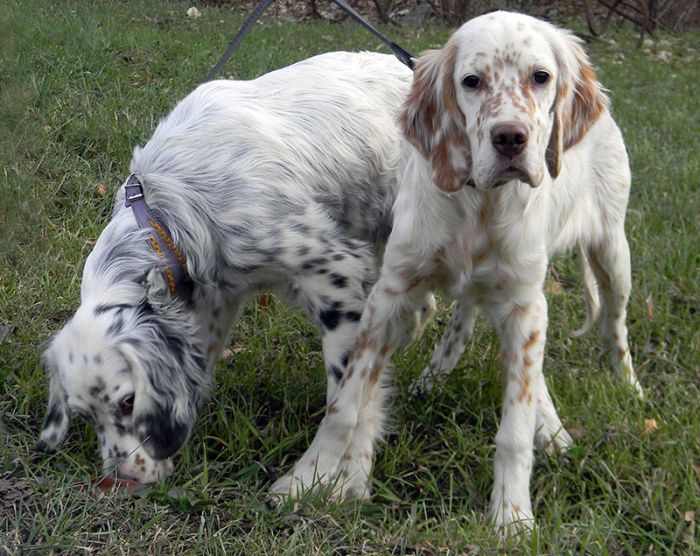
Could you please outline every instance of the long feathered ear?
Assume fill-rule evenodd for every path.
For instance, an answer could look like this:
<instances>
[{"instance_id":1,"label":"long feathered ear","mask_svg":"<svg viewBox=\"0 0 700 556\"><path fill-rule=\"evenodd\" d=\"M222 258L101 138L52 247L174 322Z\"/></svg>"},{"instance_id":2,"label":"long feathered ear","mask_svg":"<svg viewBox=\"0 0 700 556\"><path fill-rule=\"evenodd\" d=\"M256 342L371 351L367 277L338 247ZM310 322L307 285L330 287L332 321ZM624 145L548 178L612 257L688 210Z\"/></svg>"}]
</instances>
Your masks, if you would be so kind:
<instances>
[{"instance_id":1,"label":"long feathered ear","mask_svg":"<svg viewBox=\"0 0 700 556\"><path fill-rule=\"evenodd\" d=\"M563 150L562 145L562 137L561 130L562 126L559 114L555 109L552 114L553 121L548 144L545 154L545 158L548 171L552 179L556 179L561 171L561 154Z\"/></svg>"},{"instance_id":2,"label":"long feathered ear","mask_svg":"<svg viewBox=\"0 0 700 556\"><path fill-rule=\"evenodd\" d=\"M469 180L471 173L471 154L465 127L465 119L457 102L454 73L458 47L457 43L449 43L442 49L426 53L417 61L413 82L401 116L400 122L403 133L409 142L419 150L423 156L431 162L433 181L438 188L446 192L456 192Z\"/></svg>"},{"instance_id":3,"label":"long feathered ear","mask_svg":"<svg viewBox=\"0 0 700 556\"><path fill-rule=\"evenodd\" d=\"M49 391L47 411L42 431L38 441L34 448L39 451L45 451L57 447L65 437L70 425L70 413L67 400L67 395L61 382L51 340L49 340L43 353L41 359L44 370L48 380Z\"/></svg>"},{"instance_id":4,"label":"long feathered ear","mask_svg":"<svg viewBox=\"0 0 700 556\"><path fill-rule=\"evenodd\" d=\"M156 307L144 302L137 319L136 325L127 337L119 339L118 347L129 363L136 394L134 401L133 420L135 433L150 456L158 460L166 459L176 453L188 438L197 416L200 404L208 396L210 381L198 336L198 331L179 300L173 299L169 303Z\"/></svg>"},{"instance_id":5,"label":"long feathered ear","mask_svg":"<svg viewBox=\"0 0 700 556\"><path fill-rule=\"evenodd\" d=\"M597 80L595 73L583 48L581 39L566 31L557 30L556 42L553 47L559 68L559 76L553 117L554 121L547 151L547 165L552 178L559 174L561 153L580 142L603 112L607 109L608 99L601 84Z\"/></svg>"}]
</instances>

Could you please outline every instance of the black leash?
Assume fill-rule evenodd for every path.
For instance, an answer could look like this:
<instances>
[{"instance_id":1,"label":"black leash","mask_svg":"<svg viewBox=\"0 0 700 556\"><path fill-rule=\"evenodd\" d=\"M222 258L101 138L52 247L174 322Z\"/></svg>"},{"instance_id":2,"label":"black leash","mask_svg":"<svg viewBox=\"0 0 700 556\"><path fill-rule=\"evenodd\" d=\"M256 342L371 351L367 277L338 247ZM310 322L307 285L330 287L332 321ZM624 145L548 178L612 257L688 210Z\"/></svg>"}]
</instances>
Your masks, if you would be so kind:
<instances>
[{"instance_id":1,"label":"black leash","mask_svg":"<svg viewBox=\"0 0 700 556\"><path fill-rule=\"evenodd\" d=\"M234 37L225 52L203 81L205 83L212 80L218 73L256 21L274 0L261 0L246 20L243 25Z\"/></svg>"},{"instance_id":2,"label":"black leash","mask_svg":"<svg viewBox=\"0 0 700 556\"><path fill-rule=\"evenodd\" d=\"M415 57L411 54L390 40L377 30L358 13L344 0L329 0L344 10L361 25L390 48L397 59L412 70L414 70L415 64Z\"/></svg>"},{"instance_id":3,"label":"black leash","mask_svg":"<svg viewBox=\"0 0 700 556\"><path fill-rule=\"evenodd\" d=\"M389 47L398 60L412 70L415 68L415 57L407 51L391 41L377 30L358 13L344 0L329 0L348 13L352 18L385 44ZM255 22L269 6L275 0L261 0L236 34L225 52L203 81L203 83L210 81L214 78L224 65L238 46Z\"/></svg>"}]
</instances>

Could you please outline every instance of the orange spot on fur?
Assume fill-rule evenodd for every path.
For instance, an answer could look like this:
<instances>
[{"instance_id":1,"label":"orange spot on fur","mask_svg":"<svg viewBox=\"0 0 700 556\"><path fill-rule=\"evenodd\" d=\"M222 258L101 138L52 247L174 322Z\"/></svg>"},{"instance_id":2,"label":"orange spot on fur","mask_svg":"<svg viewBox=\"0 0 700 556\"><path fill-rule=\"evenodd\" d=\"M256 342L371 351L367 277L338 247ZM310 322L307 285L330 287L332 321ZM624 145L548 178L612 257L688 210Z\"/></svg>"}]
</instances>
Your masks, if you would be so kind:
<instances>
[{"instance_id":1,"label":"orange spot on fur","mask_svg":"<svg viewBox=\"0 0 700 556\"><path fill-rule=\"evenodd\" d=\"M523 347L525 351L528 351L534 346L538 339L540 332L537 330L532 332Z\"/></svg>"},{"instance_id":2,"label":"orange spot on fur","mask_svg":"<svg viewBox=\"0 0 700 556\"><path fill-rule=\"evenodd\" d=\"M522 402L529 394L529 387L531 383L531 378L529 373L524 373L522 378L520 382L520 390L517 398L518 402Z\"/></svg>"}]
</instances>

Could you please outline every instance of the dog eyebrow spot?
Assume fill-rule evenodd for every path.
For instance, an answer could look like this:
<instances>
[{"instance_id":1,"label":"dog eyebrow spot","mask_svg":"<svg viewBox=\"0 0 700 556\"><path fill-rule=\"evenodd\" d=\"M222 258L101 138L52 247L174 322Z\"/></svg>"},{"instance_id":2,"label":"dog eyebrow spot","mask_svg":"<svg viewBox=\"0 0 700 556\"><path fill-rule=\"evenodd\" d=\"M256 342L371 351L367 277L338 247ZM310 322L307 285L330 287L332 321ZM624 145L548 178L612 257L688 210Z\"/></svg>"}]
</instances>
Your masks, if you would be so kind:
<instances>
[{"instance_id":1,"label":"dog eyebrow spot","mask_svg":"<svg viewBox=\"0 0 700 556\"><path fill-rule=\"evenodd\" d=\"M106 312L113 310L118 310L120 311L125 309L134 308L136 305L128 304L102 304L96 306L93 311L96 316L98 316Z\"/></svg>"}]
</instances>

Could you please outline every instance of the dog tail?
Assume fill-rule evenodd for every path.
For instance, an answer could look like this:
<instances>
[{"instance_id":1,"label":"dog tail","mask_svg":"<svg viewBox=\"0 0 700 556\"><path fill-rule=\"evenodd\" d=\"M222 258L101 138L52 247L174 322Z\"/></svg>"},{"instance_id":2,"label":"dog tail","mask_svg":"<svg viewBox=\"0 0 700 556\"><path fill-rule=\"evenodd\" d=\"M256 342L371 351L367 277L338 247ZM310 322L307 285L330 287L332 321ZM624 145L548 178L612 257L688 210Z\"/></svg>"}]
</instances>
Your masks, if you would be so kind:
<instances>
[{"instance_id":1,"label":"dog tail","mask_svg":"<svg viewBox=\"0 0 700 556\"><path fill-rule=\"evenodd\" d=\"M569 335L572 337L579 337L589 332L599 319L601 307L598 283L592 269L585 247L579 243L579 256L583 272L584 288L586 304L586 318L582 327Z\"/></svg>"}]
</instances>

